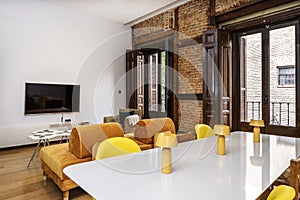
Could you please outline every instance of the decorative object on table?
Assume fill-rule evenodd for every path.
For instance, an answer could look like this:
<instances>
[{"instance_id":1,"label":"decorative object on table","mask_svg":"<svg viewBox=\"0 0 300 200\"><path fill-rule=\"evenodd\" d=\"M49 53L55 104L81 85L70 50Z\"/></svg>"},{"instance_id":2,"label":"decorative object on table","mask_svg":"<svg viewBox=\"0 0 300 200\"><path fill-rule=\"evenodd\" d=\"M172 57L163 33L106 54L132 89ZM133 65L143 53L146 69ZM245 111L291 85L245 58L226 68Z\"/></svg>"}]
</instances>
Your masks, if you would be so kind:
<instances>
[{"instance_id":1,"label":"decorative object on table","mask_svg":"<svg viewBox=\"0 0 300 200\"><path fill-rule=\"evenodd\" d=\"M171 148L174 147L178 146L177 138L175 134L173 134L169 131L165 131L167 132L162 132L157 134L156 146L161 147L162 147L162 167L161 172L165 174L169 174L172 173L172 163L171 152Z\"/></svg>"},{"instance_id":2,"label":"decorative object on table","mask_svg":"<svg viewBox=\"0 0 300 200\"><path fill-rule=\"evenodd\" d=\"M253 138L254 142L260 142L260 127L264 127L265 125L264 126L264 121L262 120L257 120L251 119L250 123L249 124L250 126L254 126L253 131L253 135L254 133Z\"/></svg>"},{"instance_id":3,"label":"decorative object on table","mask_svg":"<svg viewBox=\"0 0 300 200\"><path fill-rule=\"evenodd\" d=\"M214 129L213 130L215 135L218 135L218 141L217 154L220 155L225 155L226 153L225 140L225 136L229 136L230 134L230 130L229 126L225 125L218 124L214 125Z\"/></svg>"},{"instance_id":4,"label":"decorative object on table","mask_svg":"<svg viewBox=\"0 0 300 200\"><path fill-rule=\"evenodd\" d=\"M214 136L213 131L211 127L205 124L196 124L195 126L195 130L197 137L197 139L200 139L208 137Z\"/></svg>"},{"instance_id":5,"label":"decorative object on table","mask_svg":"<svg viewBox=\"0 0 300 200\"><path fill-rule=\"evenodd\" d=\"M267 200L273 200L280 199L289 200L293 200L295 196L295 189L293 187L285 185L280 185L276 187L275 187L271 192L268 197Z\"/></svg>"}]
</instances>

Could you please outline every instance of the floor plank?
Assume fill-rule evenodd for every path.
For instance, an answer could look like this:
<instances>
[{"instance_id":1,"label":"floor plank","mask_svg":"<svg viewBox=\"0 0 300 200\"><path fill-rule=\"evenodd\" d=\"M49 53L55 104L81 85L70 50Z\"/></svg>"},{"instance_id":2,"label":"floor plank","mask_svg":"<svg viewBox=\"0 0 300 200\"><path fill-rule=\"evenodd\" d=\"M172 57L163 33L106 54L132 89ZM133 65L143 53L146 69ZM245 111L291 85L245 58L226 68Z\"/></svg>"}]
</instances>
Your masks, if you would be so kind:
<instances>
[{"instance_id":1,"label":"floor plank","mask_svg":"<svg viewBox=\"0 0 300 200\"><path fill-rule=\"evenodd\" d=\"M20 147L5 149L0 149L0 200L19 200L30 199L34 200L38 199L49 200L62 200L62 193L55 183L50 179L44 181L40 164L39 154L37 153L30 165L30 167L26 167L34 150L36 146L28 146L24 147ZM92 198L84 191L79 187L70 191L70 200L89 200Z\"/></svg>"}]
</instances>

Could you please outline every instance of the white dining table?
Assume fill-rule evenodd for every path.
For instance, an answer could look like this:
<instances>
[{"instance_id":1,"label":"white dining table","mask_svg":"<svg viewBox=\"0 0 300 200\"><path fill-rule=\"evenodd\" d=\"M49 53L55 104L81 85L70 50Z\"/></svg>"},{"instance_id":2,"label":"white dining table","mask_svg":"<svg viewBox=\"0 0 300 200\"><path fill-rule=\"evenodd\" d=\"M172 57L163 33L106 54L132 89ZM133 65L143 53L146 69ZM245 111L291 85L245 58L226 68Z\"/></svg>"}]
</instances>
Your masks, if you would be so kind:
<instances>
[{"instance_id":1,"label":"white dining table","mask_svg":"<svg viewBox=\"0 0 300 200\"><path fill-rule=\"evenodd\" d=\"M295 138L262 134L260 143L253 143L253 134L248 132L232 132L230 136L226 137L226 155L217 155L217 137L213 137L181 143L177 147L172 149L173 172L170 174L162 174L160 170L161 166L161 149L157 148L132 154L125 155L68 166L64 169L64 173L88 193L97 199L102 200L117 200L121 199L140 200L181 200L185 199L190 200L202 199L207 200L221 199L240 200L251 200L255 199L277 179L290 165L290 160L298 157L300 150L300 140Z\"/></svg>"}]
</instances>

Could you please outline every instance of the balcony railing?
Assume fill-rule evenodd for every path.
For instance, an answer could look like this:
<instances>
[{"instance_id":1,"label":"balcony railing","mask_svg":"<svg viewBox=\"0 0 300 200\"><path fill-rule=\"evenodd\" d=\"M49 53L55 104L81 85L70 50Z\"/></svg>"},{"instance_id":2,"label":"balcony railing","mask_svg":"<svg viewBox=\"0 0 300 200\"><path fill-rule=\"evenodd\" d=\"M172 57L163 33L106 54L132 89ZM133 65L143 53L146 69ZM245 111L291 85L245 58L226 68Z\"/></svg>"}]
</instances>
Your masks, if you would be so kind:
<instances>
[{"instance_id":1,"label":"balcony railing","mask_svg":"<svg viewBox=\"0 0 300 200\"><path fill-rule=\"evenodd\" d=\"M271 125L290 126L295 126L295 103L291 102L271 102L270 107L270 123ZM247 101L246 111L247 111L248 121L251 119L261 119L261 110L262 110L260 101Z\"/></svg>"}]
</instances>

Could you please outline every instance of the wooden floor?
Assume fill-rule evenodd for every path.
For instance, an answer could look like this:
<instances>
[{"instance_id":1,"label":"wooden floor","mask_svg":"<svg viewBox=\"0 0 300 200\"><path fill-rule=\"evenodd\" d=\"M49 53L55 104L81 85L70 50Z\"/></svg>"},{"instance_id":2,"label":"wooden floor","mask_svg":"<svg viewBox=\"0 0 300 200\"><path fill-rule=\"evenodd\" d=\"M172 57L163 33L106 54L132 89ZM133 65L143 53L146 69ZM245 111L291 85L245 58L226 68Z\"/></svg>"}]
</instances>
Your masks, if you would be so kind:
<instances>
[{"instance_id":1,"label":"wooden floor","mask_svg":"<svg viewBox=\"0 0 300 200\"><path fill-rule=\"evenodd\" d=\"M0 200L13 200L11 199L22 200L36 200L40 199L47 200L58 200L62 199L62 192L51 179L44 181L40 164L39 154L37 153L35 157L29 167L26 167L34 150L35 146L27 146L25 147L18 147L11 149L4 149L0 150ZM92 198L84 191L79 187L70 191L70 200L89 200Z\"/></svg>"}]
</instances>

